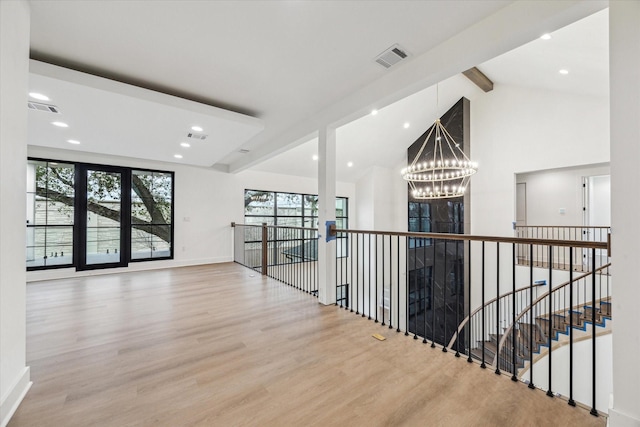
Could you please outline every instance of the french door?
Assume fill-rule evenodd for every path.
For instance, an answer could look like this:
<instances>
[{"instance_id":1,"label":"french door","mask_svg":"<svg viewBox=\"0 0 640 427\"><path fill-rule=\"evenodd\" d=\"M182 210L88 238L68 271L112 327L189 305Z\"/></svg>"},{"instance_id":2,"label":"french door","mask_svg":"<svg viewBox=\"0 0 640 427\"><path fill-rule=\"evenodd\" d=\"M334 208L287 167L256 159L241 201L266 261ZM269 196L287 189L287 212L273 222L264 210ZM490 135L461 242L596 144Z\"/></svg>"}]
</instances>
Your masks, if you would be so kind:
<instances>
[{"instance_id":1,"label":"french door","mask_svg":"<svg viewBox=\"0 0 640 427\"><path fill-rule=\"evenodd\" d=\"M130 192L122 190L130 188L129 175L126 169L106 166L82 165L76 169L76 177L78 184L76 219L78 224L76 237L78 242L77 249L78 270L86 270L102 268L123 267L128 266L129 252L130 214Z\"/></svg>"}]
</instances>

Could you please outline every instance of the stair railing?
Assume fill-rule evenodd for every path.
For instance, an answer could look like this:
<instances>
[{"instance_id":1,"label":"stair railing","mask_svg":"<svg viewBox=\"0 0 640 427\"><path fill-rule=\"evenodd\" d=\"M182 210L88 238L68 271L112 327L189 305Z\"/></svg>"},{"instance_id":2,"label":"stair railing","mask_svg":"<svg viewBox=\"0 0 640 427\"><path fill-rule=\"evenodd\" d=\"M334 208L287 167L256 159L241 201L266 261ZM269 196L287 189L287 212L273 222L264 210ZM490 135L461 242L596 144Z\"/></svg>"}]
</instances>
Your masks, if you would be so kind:
<instances>
[{"instance_id":1,"label":"stair railing","mask_svg":"<svg viewBox=\"0 0 640 427\"><path fill-rule=\"evenodd\" d=\"M547 348L546 384L537 387L547 389L547 395L552 396L559 391L554 392L553 375L553 350L560 334L567 334L569 350L568 363L568 388L562 392L567 396L570 405L575 406L574 385L574 331L577 327L587 332L587 325L591 325L591 413L597 416L596 405L597 378L596 347L597 326L603 326L607 318L611 319L611 287L609 270L611 262L596 268L596 254L593 248L592 259L592 271L574 278L571 270L569 280L537 297L532 303L521 311L504 331L495 353L492 365L501 370L512 373L512 379L520 378L519 374L528 360L529 388L536 387L534 380L534 354L540 354L542 346ZM580 398L581 403L587 403L584 398Z\"/></svg>"}]
</instances>

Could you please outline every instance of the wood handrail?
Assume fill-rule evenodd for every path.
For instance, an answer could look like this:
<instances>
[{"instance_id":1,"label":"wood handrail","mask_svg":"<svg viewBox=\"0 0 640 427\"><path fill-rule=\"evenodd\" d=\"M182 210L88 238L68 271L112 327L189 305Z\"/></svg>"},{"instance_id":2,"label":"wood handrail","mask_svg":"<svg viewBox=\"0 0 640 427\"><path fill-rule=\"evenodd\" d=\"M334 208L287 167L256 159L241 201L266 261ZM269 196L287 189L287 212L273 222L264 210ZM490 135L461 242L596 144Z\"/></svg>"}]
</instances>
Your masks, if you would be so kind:
<instances>
[{"instance_id":1,"label":"wood handrail","mask_svg":"<svg viewBox=\"0 0 640 427\"><path fill-rule=\"evenodd\" d=\"M587 228L596 229L608 229L612 227L608 226L575 226L555 225L516 225L515 227L516 229L521 228L559 228L582 229Z\"/></svg>"},{"instance_id":2,"label":"wood handrail","mask_svg":"<svg viewBox=\"0 0 640 427\"><path fill-rule=\"evenodd\" d=\"M607 242L548 239L539 239L511 237L488 236L461 234L439 233L408 232L390 231L359 230L343 229L335 229L335 234L339 233L356 234L367 234L387 236L395 236L410 237L442 240L475 241L481 241L520 244L527 245L527 244L551 246L598 249L609 250Z\"/></svg>"},{"instance_id":3,"label":"wood handrail","mask_svg":"<svg viewBox=\"0 0 640 427\"><path fill-rule=\"evenodd\" d=\"M566 286L592 275L595 273L611 266L611 263L607 263L594 271L588 272L570 281L568 281L548 291L540 296L520 313L512 324L507 329L503 334L496 351L492 365L495 366L499 359L500 352L504 345L504 343L507 339L513 328L524 315L542 300L552 293L558 291ZM551 322L551 313L549 313L549 318ZM573 308L570 301L570 305L569 309ZM595 300L591 303L595 304Z\"/></svg>"}]
</instances>

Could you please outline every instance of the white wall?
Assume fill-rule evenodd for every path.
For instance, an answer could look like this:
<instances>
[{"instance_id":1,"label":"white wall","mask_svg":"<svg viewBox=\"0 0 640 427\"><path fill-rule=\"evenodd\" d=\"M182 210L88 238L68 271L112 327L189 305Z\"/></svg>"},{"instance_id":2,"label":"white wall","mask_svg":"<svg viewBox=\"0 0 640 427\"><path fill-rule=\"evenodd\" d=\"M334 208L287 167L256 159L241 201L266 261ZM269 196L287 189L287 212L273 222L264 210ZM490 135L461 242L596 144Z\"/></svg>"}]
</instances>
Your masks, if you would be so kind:
<instances>
[{"instance_id":1,"label":"white wall","mask_svg":"<svg viewBox=\"0 0 640 427\"><path fill-rule=\"evenodd\" d=\"M127 268L77 272L73 269L61 269L27 272L27 281L83 275L105 274L120 271L128 271L233 261L231 221L242 223L244 219L244 189L250 189L308 193L317 194L317 180L263 172L246 171L236 174L228 174L211 169L170 163L157 162L30 146L27 153L32 157L113 165L175 171L175 194L174 207L175 211L174 260L132 263ZM350 217L355 218L355 185L346 183L337 183L337 195L349 198ZM23 246L24 237L22 233L20 246Z\"/></svg>"},{"instance_id":2,"label":"white wall","mask_svg":"<svg viewBox=\"0 0 640 427\"><path fill-rule=\"evenodd\" d=\"M600 175L608 175L610 170L608 165L578 167L557 169L520 174L516 176L517 183L526 183L527 213L527 225L538 225L571 226L583 225L583 177L588 177Z\"/></svg>"},{"instance_id":3,"label":"white wall","mask_svg":"<svg viewBox=\"0 0 640 427\"><path fill-rule=\"evenodd\" d=\"M26 179L27 113L28 72L30 13L28 4L24 1L1 1L0 6L0 212L0 425L5 426L30 386L30 374L26 362L25 265L25 231L26 205L25 201Z\"/></svg>"},{"instance_id":4,"label":"white wall","mask_svg":"<svg viewBox=\"0 0 640 427\"><path fill-rule=\"evenodd\" d=\"M640 426L640 365L639 361L640 347L640 311L638 305L640 294L637 277L638 255L640 251L640 229L638 219L640 208L640 168L637 163L640 157L640 72L640 1L610 1L610 96L611 112L611 202L612 248L617 287L612 296L615 325L613 332L613 388L614 400L609 419L611 427L628 426Z\"/></svg>"},{"instance_id":5,"label":"white wall","mask_svg":"<svg viewBox=\"0 0 640 427\"><path fill-rule=\"evenodd\" d=\"M521 173L576 166L600 164L609 162L609 145L608 100L604 98L582 96L496 84L493 91L471 100L471 122L472 158L479 163L479 172L472 177L471 207L472 219L471 234L512 236L512 223L515 219L515 175Z\"/></svg>"},{"instance_id":6,"label":"white wall","mask_svg":"<svg viewBox=\"0 0 640 427\"><path fill-rule=\"evenodd\" d=\"M573 377L573 399L591 408L593 404L592 391L592 339L578 341L574 336ZM596 343L596 409L607 414L612 386L612 334L597 336ZM569 344L552 349L552 392L561 394L567 398L569 397ZM548 389L549 358L547 354L534 363L533 370L533 381L535 386L545 391ZM523 379L529 380L530 373L526 371ZM591 326L587 330L591 335Z\"/></svg>"}]
</instances>

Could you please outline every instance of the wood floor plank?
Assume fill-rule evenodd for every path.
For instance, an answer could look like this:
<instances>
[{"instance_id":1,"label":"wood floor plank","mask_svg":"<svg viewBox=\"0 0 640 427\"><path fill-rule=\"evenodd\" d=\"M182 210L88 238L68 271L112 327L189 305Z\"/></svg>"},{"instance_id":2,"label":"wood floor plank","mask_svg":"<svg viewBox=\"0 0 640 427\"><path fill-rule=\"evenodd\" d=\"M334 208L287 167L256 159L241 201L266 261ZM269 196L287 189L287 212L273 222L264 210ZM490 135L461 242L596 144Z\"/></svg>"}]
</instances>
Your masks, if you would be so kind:
<instances>
[{"instance_id":1,"label":"wood floor plank","mask_svg":"<svg viewBox=\"0 0 640 427\"><path fill-rule=\"evenodd\" d=\"M585 409L569 407L564 400L548 397L540 390L534 390L453 356L337 307L319 305L317 298L232 263L32 283L27 286L27 357L35 383L8 426L12 427L33 426L146 426L437 426L441 425L490 426L604 426L607 420L590 416ZM385 342L372 339L374 332L386 336Z\"/></svg>"}]
</instances>

